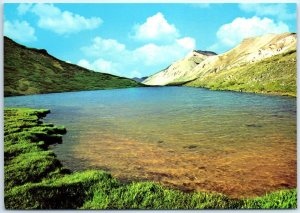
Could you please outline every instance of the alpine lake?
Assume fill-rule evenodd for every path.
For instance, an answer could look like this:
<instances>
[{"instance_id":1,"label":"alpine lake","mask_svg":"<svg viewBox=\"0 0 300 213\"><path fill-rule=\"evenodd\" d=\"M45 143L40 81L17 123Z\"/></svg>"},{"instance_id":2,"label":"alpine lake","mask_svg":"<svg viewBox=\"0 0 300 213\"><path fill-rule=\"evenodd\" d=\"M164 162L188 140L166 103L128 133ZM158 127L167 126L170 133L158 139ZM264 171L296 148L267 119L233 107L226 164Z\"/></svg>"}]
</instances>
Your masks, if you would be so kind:
<instances>
[{"instance_id":1,"label":"alpine lake","mask_svg":"<svg viewBox=\"0 0 300 213\"><path fill-rule=\"evenodd\" d=\"M21 107L50 109L51 113L44 118L45 122L63 125L67 128L67 134L63 136L63 143L51 147L64 166L74 171L80 171L90 169L101 169L109 172L115 177L125 182L150 180L166 186L186 191L196 191L219 192L236 198L261 196L268 192L289 188L295 188L297 184L296 98L290 97L223 91L212 91L198 88L182 87L148 87L142 88L89 91L10 97L4 99L5 107Z\"/></svg>"}]
</instances>

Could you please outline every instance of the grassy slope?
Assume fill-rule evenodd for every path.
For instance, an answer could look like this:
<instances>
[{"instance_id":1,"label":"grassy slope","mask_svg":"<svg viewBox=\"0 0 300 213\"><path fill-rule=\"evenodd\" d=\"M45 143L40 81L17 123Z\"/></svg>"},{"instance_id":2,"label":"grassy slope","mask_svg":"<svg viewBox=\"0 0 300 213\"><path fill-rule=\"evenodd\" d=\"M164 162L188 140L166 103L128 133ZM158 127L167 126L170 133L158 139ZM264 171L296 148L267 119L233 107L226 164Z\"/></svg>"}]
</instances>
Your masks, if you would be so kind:
<instances>
[{"instance_id":1,"label":"grassy slope","mask_svg":"<svg viewBox=\"0 0 300 213\"><path fill-rule=\"evenodd\" d=\"M296 51L291 51L286 53L274 56L253 64L250 64L228 70L221 71L214 73L210 73L184 85L186 86L203 87L215 90L228 90L248 92L262 93L266 93L284 95L296 96L296 76L297 72L296 65Z\"/></svg>"},{"instance_id":2,"label":"grassy slope","mask_svg":"<svg viewBox=\"0 0 300 213\"><path fill-rule=\"evenodd\" d=\"M175 190L165 188L157 184L149 182L141 182L126 184L121 183L106 172L93 170L84 172L74 173L63 167L56 157L53 152L48 150L48 145L61 142L61 135L66 132L65 128L43 123L39 119L50 112L47 110L42 110L7 108L4 112L5 123L4 130L4 154L5 164L4 168L5 176L5 208L10 209L121 209L180 209L229 208L233 209L238 208L296 208L297 204L297 196L296 189L278 191L259 198L249 199L232 199L222 194L210 193L185 193Z\"/></svg>"},{"instance_id":3,"label":"grassy slope","mask_svg":"<svg viewBox=\"0 0 300 213\"><path fill-rule=\"evenodd\" d=\"M4 92L5 96L10 96L34 94L57 92L103 89L122 88L142 86L142 84L138 83L133 80L121 77L91 71L83 68L76 65L70 64L55 58L50 55L44 50L40 50L26 47L18 44L6 37L4 37Z\"/></svg>"}]
</instances>

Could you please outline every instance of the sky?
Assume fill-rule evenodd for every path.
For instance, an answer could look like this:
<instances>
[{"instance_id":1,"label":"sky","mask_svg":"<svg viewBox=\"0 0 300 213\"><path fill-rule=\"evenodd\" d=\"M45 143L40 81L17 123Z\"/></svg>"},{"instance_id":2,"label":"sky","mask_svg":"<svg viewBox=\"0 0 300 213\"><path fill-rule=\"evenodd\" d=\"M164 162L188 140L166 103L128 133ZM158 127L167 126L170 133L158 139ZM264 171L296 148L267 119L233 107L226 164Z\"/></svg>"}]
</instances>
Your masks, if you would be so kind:
<instances>
[{"instance_id":1,"label":"sky","mask_svg":"<svg viewBox=\"0 0 300 213\"><path fill-rule=\"evenodd\" d=\"M292 3L262 4L238 4L200 3L188 4L182 3L148 4L140 3L134 4L82 3L28 4L5 3L4 8L4 34L19 43L31 47L42 49L46 49L48 53L60 59L95 71L109 73L130 78L148 76L168 67L173 62L182 58L193 50L206 50L213 51L219 54L224 53L238 44L245 38L271 33L296 32L296 4Z\"/></svg>"}]
</instances>

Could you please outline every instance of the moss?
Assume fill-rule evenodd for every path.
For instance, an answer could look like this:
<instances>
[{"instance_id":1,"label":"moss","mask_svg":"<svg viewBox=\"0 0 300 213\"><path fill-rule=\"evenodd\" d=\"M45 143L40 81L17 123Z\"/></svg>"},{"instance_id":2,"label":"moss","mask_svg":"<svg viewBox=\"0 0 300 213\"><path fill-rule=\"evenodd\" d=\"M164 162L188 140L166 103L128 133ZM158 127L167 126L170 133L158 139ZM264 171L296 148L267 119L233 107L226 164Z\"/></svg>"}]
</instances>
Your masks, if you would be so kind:
<instances>
[{"instance_id":1,"label":"moss","mask_svg":"<svg viewBox=\"0 0 300 213\"><path fill-rule=\"evenodd\" d=\"M265 196L249 199L233 199L224 195L216 193L197 192L193 193L185 193L177 190L165 188L158 184L150 182L135 182L127 184L120 182L104 171L95 171L95 170L73 173L63 167L56 157L54 153L48 150L49 141L44 135L60 137L58 133L63 134L65 131L64 127L57 127L52 124L43 124L39 119L50 112L46 110L20 109L10 109L4 110L5 124L4 150L5 168L5 187L4 191L5 207L8 209L221 209L262 208L297 208L297 194L296 189L278 191Z\"/></svg>"},{"instance_id":2,"label":"moss","mask_svg":"<svg viewBox=\"0 0 300 213\"><path fill-rule=\"evenodd\" d=\"M53 172L57 169L61 168L62 166L55 156L52 151L42 151L38 150L37 152L31 152L23 153L12 159L9 164L4 168L5 182L6 187L12 187L17 185L21 185L30 182L38 182L49 175L49 173Z\"/></svg>"},{"instance_id":3,"label":"moss","mask_svg":"<svg viewBox=\"0 0 300 213\"><path fill-rule=\"evenodd\" d=\"M85 202L83 209L198 209L209 208L213 209L218 208L222 209L225 208L239 208L243 201L228 198L227 196L215 193L186 193L176 190L167 189L157 184L150 182L137 182L126 185L116 185L119 187L106 187L107 190L103 190L103 187L95 187L96 189L93 193L92 199Z\"/></svg>"},{"instance_id":4,"label":"moss","mask_svg":"<svg viewBox=\"0 0 300 213\"><path fill-rule=\"evenodd\" d=\"M290 190L283 190L275 192L265 195L266 196L250 199L246 199L244 203L243 208L246 208L250 209L254 208L269 209L273 209L282 208L286 209L293 208L293 209L297 208L297 191L296 189L292 189Z\"/></svg>"},{"instance_id":5,"label":"moss","mask_svg":"<svg viewBox=\"0 0 300 213\"><path fill-rule=\"evenodd\" d=\"M76 173L59 178L48 179L38 183L28 183L21 186L15 187L8 191L5 195L5 203L7 208L14 209L73 209L82 206L89 193L88 189L97 182L105 181L109 177L106 173L99 171L87 171L80 173Z\"/></svg>"}]
</instances>

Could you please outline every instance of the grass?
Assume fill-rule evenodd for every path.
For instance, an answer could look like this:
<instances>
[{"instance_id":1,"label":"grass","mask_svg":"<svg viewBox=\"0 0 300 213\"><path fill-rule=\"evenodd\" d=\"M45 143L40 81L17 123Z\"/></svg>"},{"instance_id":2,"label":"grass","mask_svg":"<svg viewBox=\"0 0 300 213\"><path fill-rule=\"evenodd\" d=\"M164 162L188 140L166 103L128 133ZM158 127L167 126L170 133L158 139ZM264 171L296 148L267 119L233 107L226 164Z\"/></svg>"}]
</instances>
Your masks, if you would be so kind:
<instances>
[{"instance_id":1,"label":"grass","mask_svg":"<svg viewBox=\"0 0 300 213\"><path fill-rule=\"evenodd\" d=\"M191 82L184 84L187 86L202 87L214 90L228 90L244 92L264 93L281 95L296 96L296 76L297 72L296 65L296 51L294 50L282 54L276 55L258 62L234 68L227 70L223 70L209 73Z\"/></svg>"},{"instance_id":2,"label":"grass","mask_svg":"<svg viewBox=\"0 0 300 213\"><path fill-rule=\"evenodd\" d=\"M11 96L35 94L58 92L89 90L124 88L144 86L141 84L133 80L108 74L96 72L59 60L48 54L46 50L41 50L27 47L18 44L6 37L4 37L4 96Z\"/></svg>"},{"instance_id":3,"label":"grass","mask_svg":"<svg viewBox=\"0 0 300 213\"><path fill-rule=\"evenodd\" d=\"M53 152L48 150L48 145L61 142L61 135L66 132L65 128L43 123L39 120L49 112L49 110L40 110L20 108L6 108L4 111L4 155L5 187L4 191L5 205L6 209L242 209L265 208L272 209L293 208L297 208L297 194L296 189L282 190L268 194L262 197L246 199L233 199L222 194L201 192L190 193L186 193L176 190L166 188L158 184L151 182L141 182L123 183L114 178L108 173L98 170L91 170L74 173L63 167Z\"/></svg>"}]
</instances>

